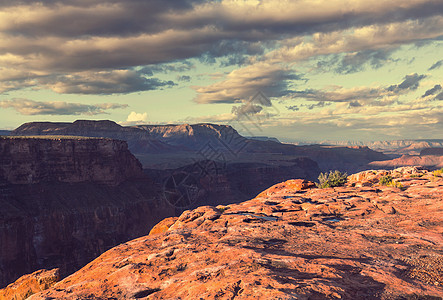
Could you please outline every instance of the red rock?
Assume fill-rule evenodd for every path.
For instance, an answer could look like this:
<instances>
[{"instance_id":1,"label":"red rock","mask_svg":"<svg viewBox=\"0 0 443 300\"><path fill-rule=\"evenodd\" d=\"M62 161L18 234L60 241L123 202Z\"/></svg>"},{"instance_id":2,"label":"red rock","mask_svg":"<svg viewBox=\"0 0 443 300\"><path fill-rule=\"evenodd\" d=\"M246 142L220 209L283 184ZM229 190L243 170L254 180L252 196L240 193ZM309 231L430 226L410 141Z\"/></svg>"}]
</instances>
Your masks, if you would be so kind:
<instances>
[{"instance_id":1,"label":"red rock","mask_svg":"<svg viewBox=\"0 0 443 300\"><path fill-rule=\"evenodd\" d=\"M149 235L152 235L166 232L175 222L178 218L179 217L170 217L163 220L154 226L149 233Z\"/></svg>"},{"instance_id":2,"label":"red rock","mask_svg":"<svg viewBox=\"0 0 443 300\"><path fill-rule=\"evenodd\" d=\"M60 278L59 273L59 269L54 269L50 270L40 270L28 275L25 275L21 277L16 281L5 288L0 290L0 300L20 300L28 298L31 295L36 293L47 289L53 286Z\"/></svg>"},{"instance_id":3,"label":"red rock","mask_svg":"<svg viewBox=\"0 0 443 300\"><path fill-rule=\"evenodd\" d=\"M315 183L304 179L295 179L291 180L288 180L284 182L280 183L279 183L260 193L257 197L263 197L270 196L274 194L281 193L282 191L291 193L295 191L305 190L307 189L314 188L316 187Z\"/></svg>"},{"instance_id":4,"label":"red rock","mask_svg":"<svg viewBox=\"0 0 443 300\"><path fill-rule=\"evenodd\" d=\"M53 288L31 296L31 300L52 298L61 299L287 299L425 299L443 296L443 178L425 175L419 180L411 182L404 191L384 186L370 187L356 187L348 186L324 189L308 189L301 192L291 188L274 188L268 197L263 195L242 203L216 207L207 206L184 212L167 231L136 239L109 250L80 270L56 284Z\"/></svg>"}]
</instances>

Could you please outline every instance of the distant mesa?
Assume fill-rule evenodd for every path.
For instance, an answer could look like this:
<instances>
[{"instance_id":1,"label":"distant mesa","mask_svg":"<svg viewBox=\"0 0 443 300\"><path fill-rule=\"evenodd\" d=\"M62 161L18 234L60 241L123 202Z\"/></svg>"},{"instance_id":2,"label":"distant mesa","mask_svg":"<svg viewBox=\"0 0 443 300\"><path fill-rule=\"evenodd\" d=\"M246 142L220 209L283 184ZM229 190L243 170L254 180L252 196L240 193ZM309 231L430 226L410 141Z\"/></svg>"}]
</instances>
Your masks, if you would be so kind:
<instances>
[{"instance_id":1,"label":"distant mesa","mask_svg":"<svg viewBox=\"0 0 443 300\"><path fill-rule=\"evenodd\" d=\"M253 140L266 141L271 141L279 143L281 142L276 138L274 137L261 136L248 136L245 138Z\"/></svg>"},{"instance_id":2,"label":"distant mesa","mask_svg":"<svg viewBox=\"0 0 443 300\"><path fill-rule=\"evenodd\" d=\"M242 137L232 126L203 123L199 124L161 125L153 125L121 126L111 121L91 121L79 120L72 123L59 123L41 122L25 123L10 133L13 135L71 135L97 137L107 137L127 141L130 150L141 162L145 168L154 169L164 169L181 167L196 161L208 159L226 162L254 162L258 161L271 165L285 165L292 159L300 157L307 157L317 162L321 170L339 169L343 171L352 172L364 169L369 162L387 160L391 158L382 153L374 151L364 146L353 147L343 146L311 145L298 146L281 143L273 138L262 137L250 138Z\"/></svg>"},{"instance_id":3,"label":"distant mesa","mask_svg":"<svg viewBox=\"0 0 443 300\"><path fill-rule=\"evenodd\" d=\"M430 155L434 155L443 156L443 147L439 148L426 148L420 151L420 156Z\"/></svg>"}]
</instances>

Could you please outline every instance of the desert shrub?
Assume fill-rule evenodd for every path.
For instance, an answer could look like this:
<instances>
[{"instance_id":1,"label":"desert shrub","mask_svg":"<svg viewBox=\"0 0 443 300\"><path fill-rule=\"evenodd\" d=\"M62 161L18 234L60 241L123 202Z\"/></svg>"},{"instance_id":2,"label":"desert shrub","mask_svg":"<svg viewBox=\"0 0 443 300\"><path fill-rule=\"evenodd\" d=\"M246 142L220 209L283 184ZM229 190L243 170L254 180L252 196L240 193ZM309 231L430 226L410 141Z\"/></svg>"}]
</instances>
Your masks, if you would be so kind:
<instances>
[{"instance_id":1,"label":"desert shrub","mask_svg":"<svg viewBox=\"0 0 443 300\"><path fill-rule=\"evenodd\" d=\"M404 187L401 182L395 181L394 182L392 176L388 175L384 175L386 176L382 176L379 180L379 184L381 185L398 188L402 190L404 189Z\"/></svg>"},{"instance_id":2,"label":"desert shrub","mask_svg":"<svg viewBox=\"0 0 443 300\"><path fill-rule=\"evenodd\" d=\"M322 173L321 172L318 178L319 182L317 185L318 187L323 188L334 187L343 186L347 181L347 173L341 173L340 171L336 170L334 171L330 171L328 175L328 172Z\"/></svg>"},{"instance_id":3,"label":"desert shrub","mask_svg":"<svg viewBox=\"0 0 443 300\"><path fill-rule=\"evenodd\" d=\"M441 176L443 173L443 167L442 169L433 171L433 173L432 174L436 177Z\"/></svg>"},{"instance_id":4,"label":"desert shrub","mask_svg":"<svg viewBox=\"0 0 443 300\"><path fill-rule=\"evenodd\" d=\"M387 186L391 184L392 184L392 180L393 180L392 176L388 175L384 175L386 176L382 176L379 180L379 184L382 185Z\"/></svg>"}]
</instances>

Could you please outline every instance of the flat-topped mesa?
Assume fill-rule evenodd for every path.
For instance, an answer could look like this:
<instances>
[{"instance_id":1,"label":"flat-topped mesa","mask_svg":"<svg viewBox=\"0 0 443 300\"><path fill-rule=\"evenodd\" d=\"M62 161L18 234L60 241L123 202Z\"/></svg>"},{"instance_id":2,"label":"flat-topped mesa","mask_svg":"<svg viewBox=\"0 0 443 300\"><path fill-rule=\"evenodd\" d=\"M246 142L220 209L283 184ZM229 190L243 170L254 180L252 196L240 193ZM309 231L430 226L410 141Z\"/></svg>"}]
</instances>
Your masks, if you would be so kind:
<instances>
[{"instance_id":1,"label":"flat-topped mesa","mask_svg":"<svg viewBox=\"0 0 443 300\"><path fill-rule=\"evenodd\" d=\"M130 178L137 178L142 176L142 168L140 163L129 151L126 141L98 138L89 138L58 136L43 137L6 137L0 138L0 180L13 184L32 184L44 182L63 182L68 183L91 182L112 185L117 185Z\"/></svg>"}]
</instances>

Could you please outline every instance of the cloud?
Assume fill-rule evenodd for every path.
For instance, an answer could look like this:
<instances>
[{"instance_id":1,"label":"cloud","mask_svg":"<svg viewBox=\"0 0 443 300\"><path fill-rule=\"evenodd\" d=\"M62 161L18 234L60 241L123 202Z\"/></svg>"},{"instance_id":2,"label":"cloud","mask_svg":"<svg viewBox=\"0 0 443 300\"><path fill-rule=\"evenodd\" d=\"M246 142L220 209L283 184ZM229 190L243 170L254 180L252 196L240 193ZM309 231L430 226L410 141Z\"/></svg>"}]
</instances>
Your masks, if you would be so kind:
<instances>
[{"instance_id":1,"label":"cloud","mask_svg":"<svg viewBox=\"0 0 443 300\"><path fill-rule=\"evenodd\" d=\"M404 78L403 82L397 85L392 85L386 89L389 91L396 92L398 92L402 90L415 90L419 87L419 83L422 79L426 78L426 75L419 75L416 73L413 74L407 75Z\"/></svg>"},{"instance_id":2,"label":"cloud","mask_svg":"<svg viewBox=\"0 0 443 300\"><path fill-rule=\"evenodd\" d=\"M0 107L5 108L12 108L23 115L89 115L106 114L106 111L112 109L119 109L126 108L127 104L105 103L92 105L88 105L76 103L58 102L60 101L52 102L42 102L25 99L14 99L12 100L6 100L0 101Z\"/></svg>"},{"instance_id":3,"label":"cloud","mask_svg":"<svg viewBox=\"0 0 443 300\"><path fill-rule=\"evenodd\" d=\"M182 76L177 76L177 80L180 81L189 82L191 79L191 77L187 75L180 75Z\"/></svg>"},{"instance_id":4,"label":"cloud","mask_svg":"<svg viewBox=\"0 0 443 300\"><path fill-rule=\"evenodd\" d=\"M266 54L266 58L274 60L290 62L309 59L318 56L345 53L351 53L363 51L368 51L366 55L372 51L383 49L386 54L404 44L408 44L423 40L427 41L439 38L443 33L443 17L435 16L419 20L408 20L386 24L373 24L354 28L350 27L344 30L316 32L311 35L307 35L303 38L297 37L284 40L281 47ZM377 65L377 57L373 62Z\"/></svg>"},{"instance_id":5,"label":"cloud","mask_svg":"<svg viewBox=\"0 0 443 300\"><path fill-rule=\"evenodd\" d=\"M40 81L46 84L49 88L58 93L83 94L104 94L127 93L160 89L166 87L170 87L176 84L171 81L163 81L156 78L146 78L142 73L131 70L114 70L112 71L86 72L76 73L68 75L62 75L55 78L41 79Z\"/></svg>"},{"instance_id":6,"label":"cloud","mask_svg":"<svg viewBox=\"0 0 443 300\"><path fill-rule=\"evenodd\" d=\"M157 78L149 78L140 71L128 70L114 70L110 71L94 71L76 72L68 74L35 75L34 78L27 76L18 76L20 73L16 76L11 76L5 75L4 80L0 82L0 92L5 92L31 86L35 89L40 89L44 88L49 89L57 93L80 94L123 94L167 88L171 87L176 84L172 81L164 81Z\"/></svg>"},{"instance_id":7,"label":"cloud","mask_svg":"<svg viewBox=\"0 0 443 300\"><path fill-rule=\"evenodd\" d=\"M315 104L302 104L298 105L286 106L287 109L293 111L298 111L301 109L299 108L305 107L309 110L313 110L315 108L323 108L323 107L331 105L333 103L328 102L320 101Z\"/></svg>"},{"instance_id":8,"label":"cloud","mask_svg":"<svg viewBox=\"0 0 443 300\"><path fill-rule=\"evenodd\" d=\"M232 114L236 115L237 116L252 115L260 113L263 109L262 107L258 105L253 105L255 104L249 102L240 106L236 106L232 107Z\"/></svg>"},{"instance_id":9,"label":"cloud","mask_svg":"<svg viewBox=\"0 0 443 300\"><path fill-rule=\"evenodd\" d=\"M131 0L57 1L3 1L0 6L0 66L22 72L29 72L30 76L21 81L24 87L48 88L43 81L33 81L41 76L57 77L61 82L57 88L60 92L109 94L149 90L168 85L156 78L143 78L142 74L150 76L161 69L178 72L182 60L196 58L208 63L218 61L224 66L236 64L246 66L259 60L275 63L291 62L323 55L343 54L341 61L335 68L338 72L351 73L365 66L378 67L384 61L389 60L389 54L401 45L422 41L434 40L442 36L443 18L440 13L443 8L443 2L436 0L418 0L414 1L394 0L382 0L372 3L361 1L350 1L345 6L341 0L321 1L281 1L277 0L245 1L224 0L216 1L155 0L149 1ZM134 85L125 82L125 76L119 78L123 83L121 88L112 87L105 79L88 84L83 81L84 72L96 73L95 77L100 77L101 72L121 72L133 72ZM3 85L1 92L21 88L12 81ZM145 68L139 72L134 68Z\"/></svg>"},{"instance_id":10,"label":"cloud","mask_svg":"<svg viewBox=\"0 0 443 300\"><path fill-rule=\"evenodd\" d=\"M426 91L425 94L422 95L422 98L432 95L433 95L440 91L441 89L442 91L442 86L438 84L436 85L432 88Z\"/></svg>"},{"instance_id":11,"label":"cloud","mask_svg":"<svg viewBox=\"0 0 443 300\"><path fill-rule=\"evenodd\" d=\"M198 103L236 103L246 101L260 91L268 97L281 97L290 93L292 81L297 80L303 80L302 76L294 73L291 69L274 64L269 64L264 62L260 62L233 71L226 75L225 79L219 82L206 86L191 86L198 94L194 100Z\"/></svg>"},{"instance_id":12,"label":"cloud","mask_svg":"<svg viewBox=\"0 0 443 300\"><path fill-rule=\"evenodd\" d=\"M428 70L428 71L440 68L443 64L443 60L440 60L438 61L431 66Z\"/></svg>"},{"instance_id":13,"label":"cloud","mask_svg":"<svg viewBox=\"0 0 443 300\"><path fill-rule=\"evenodd\" d=\"M385 86L367 87L362 87L344 88L340 86L334 86L323 89L310 89L294 91L288 96L295 99L299 98L311 101L316 101L320 103L329 102L344 102L349 103L349 107L359 107L364 105L375 106L383 106L390 105L397 102L400 95L404 95L416 90L419 86L420 81L427 77L424 75L420 75L416 73L406 75L401 83L384 87Z\"/></svg>"},{"instance_id":14,"label":"cloud","mask_svg":"<svg viewBox=\"0 0 443 300\"><path fill-rule=\"evenodd\" d=\"M398 61L391 58L392 53L397 49L378 49L376 50L371 49L367 50L360 51L343 54L335 54L327 56L324 59L320 59L317 63L317 68L322 71L329 71L331 70L337 73L344 74L348 74L358 72L364 70L368 66L377 69L381 67L386 63L391 62Z\"/></svg>"},{"instance_id":15,"label":"cloud","mask_svg":"<svg viewBox=\"0 0 443 300\"><path fill-rule=\"evenodd\" d=\"M128 115L128 116L126 121L122 122L119 122L119 124L125 126L142 125L147 123L148 121L148 116L146 112L142 113L137 113L133 111Z\"/></svg>"}]
</instances>

